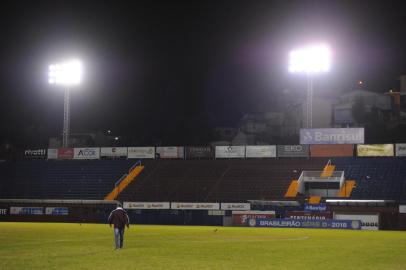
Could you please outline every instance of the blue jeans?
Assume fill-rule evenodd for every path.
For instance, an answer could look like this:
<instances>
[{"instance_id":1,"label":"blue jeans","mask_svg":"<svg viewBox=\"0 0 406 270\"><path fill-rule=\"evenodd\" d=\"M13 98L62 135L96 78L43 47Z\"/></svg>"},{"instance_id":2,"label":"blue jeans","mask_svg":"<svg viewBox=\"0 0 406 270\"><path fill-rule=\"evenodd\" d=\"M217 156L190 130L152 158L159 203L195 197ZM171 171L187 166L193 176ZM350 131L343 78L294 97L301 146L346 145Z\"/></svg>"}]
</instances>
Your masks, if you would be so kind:
<instances>
[{"instance_id":1,"label":"blue jeans","mask_svg":"<svg viewBox=\"0 0 406 270\"><path fill-rule=\"evenodd\" d=\"M122 248L123 246L124 228L114 228L115 245L115 248L118 249Z\"/></svg>"}]
</instances>

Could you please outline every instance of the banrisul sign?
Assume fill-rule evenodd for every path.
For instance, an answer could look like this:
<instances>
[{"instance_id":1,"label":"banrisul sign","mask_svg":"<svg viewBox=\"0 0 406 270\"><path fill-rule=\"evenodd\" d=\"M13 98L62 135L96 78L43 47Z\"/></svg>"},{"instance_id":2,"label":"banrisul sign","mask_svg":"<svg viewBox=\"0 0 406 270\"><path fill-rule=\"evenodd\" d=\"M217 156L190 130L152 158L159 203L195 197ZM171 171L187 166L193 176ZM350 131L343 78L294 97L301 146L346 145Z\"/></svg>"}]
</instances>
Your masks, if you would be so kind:
<instances>
[{"instance_id":1,"label":"banrisul sign","mask_svg":"<svg viewBox=\"0 0 406 270\"><path fill-rule=\"evenodd\" d=\"M304 206L304 210L307 211L326 211L327 209L327 207L325 203L321 203L319 204L305 204Z\"/></svg>"},{"instance_id":2,"label":"banrisul sign","mask_svg":"<svg viewBox=\"0 0 406 270\"><path fill-rule=\"evenodd\" d=\"M364 128L328 128L324 129L300 129L300 144L364 144Z\"/></svg>"}]
</instances>

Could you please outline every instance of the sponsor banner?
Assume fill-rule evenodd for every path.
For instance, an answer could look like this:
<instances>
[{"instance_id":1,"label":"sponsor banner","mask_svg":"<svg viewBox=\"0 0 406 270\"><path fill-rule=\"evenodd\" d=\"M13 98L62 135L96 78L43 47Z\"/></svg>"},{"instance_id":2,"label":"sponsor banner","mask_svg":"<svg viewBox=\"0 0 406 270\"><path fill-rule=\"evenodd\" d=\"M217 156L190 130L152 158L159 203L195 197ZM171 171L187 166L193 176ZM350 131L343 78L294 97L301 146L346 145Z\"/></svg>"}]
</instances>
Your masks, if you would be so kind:
<instances>
[{"instance_id":1,"label":"sponsor banner","mask_svg":"<svg viewBox=\"0 0 406 270\"><path fill-rule=\"evenodd\" d=\"M325 203L322 203L318 204L305 204L304 207L304 211L317 211L315 212L320 211L318 212L322 211L326 211L327 207Z\"/></svg>"},{"instance_id":2,"label":"sponsor banner","mask_svg":"<svg viewBox=\"0 0 406 270\"><path fill-rule=\"evenodd\" d=\"M160 158L169 158L167 159L175 158L173 159L180 158L184 158L184 147L157 147L156 150L157 156Z\"/></svg>"},{"instance_id":3,"label":"sponsor banner","mask_svg":"<svg viewBox=\"0 0 406 270\"><path fill-rule=\"evenodd\" d=\"M170 209L170 203L168 202L124 202L123 204L123 208L126 209Z\"/></svg>"},{"instance_id":4,"label":"sponsor banner","mask_svg":"<svg viewBox=\"0 0 406 270\"><path fill-rule=\"evenodd\" d=\"M364 144L364 128L326 128L324 129L300 129L300 144Z\"/></svg>"},{"instance_id":5,"label":"sponsor banner","mask_svg":"<svg viewBox=\"0 0 406 270\"><path fill-rule=\"evenodd\" d=\"M13 215L43 215L43 207L10 207L10 214Z\"/></svg>"},{"instance_id":6,"label":"sponsor banner","mask_svg":"<svg viewBox=\"0 0 406 270\"><path fill-rule=\"evenodd\" d=\"M287 218L283 219L279 219L275 218L269 219L258 218L256 219L250 219L248 222L249 226L256 227L262 227L285 228L310 228L333 229L346 229L357 230L361 229L361 222L358 220L338 220L334 219L318 220L311 220L291 219Z\"/></svg>"},{"instance_id":7,"label":"sponsor banner","mask_svg":"<svg viewBox=\"0 0 406 270\"><path fill-rule=\"evenodd\" d=\"M406 144L396 144L396 156L406 156Z\"/></svg>"},{"instance_id":8,"label":"sponsor banner","mask_svg":"<svg viewBox=\"0 0 406 270\"><path fill-rule=\"evenodd\" d=\"M238 226L245 225L247 224L248 220L253 219L259 218L263 218L267 219L276 217L275 216L275 211L234 211L232 212L233 224Z\"/></svg>"},{"instance_id":9,"label":"sponsor banner","mask_svg":"<svg viewBox=\"0 0 406 270\"><path fill-rule=\"evenodd\" d=\"M277 156L280 157L308 157L309 155L309 145L278 145L277 148Z\"/></svg>"},{"instance_id":10,"label":"sponsor banner","mask_svg":"<svg viewBox=\"0 0 406 270\"><path fill-rule=\"evenodd\" d=\"M249 158L271 158L276 157L276 146L274 145L265 145L261 146L246 146L246 157Z\"/></svg>"},{"instance_id":11,"label":"sponsor banner","mask_svg":"<svg viewBox=\"0 0 406 270\"><path fill-rule=\"evenodd\" d=\"M186 147L185 150L186 157L187 159L200 158L211 158L214 156L214 152L212 147L210 146L189 146L191 147Z\"/></svg>"},{"instance_id":12,"label":"sponsor banner","mask_svg":"<svg viewBox=\"0 0 406 270\"><path fill-rule=\"evenodd\" d=\"M0 215L7 215L7 209L4 209L0 208Z\"/></svg>"},{"instance_id":13,"label":"sponsor banner","mask_svg":"<svg viewBox=\"0 0 406 270\"><path fill-rule=\"evenodd\" d=\"M221 203L220 208L222 210L250 210L251 208L251 207L250 203Z\"/></svg>"},{"instance_id":14,"label":"sponsor banner","mask_svg":"<svg viewBox=\"0 0 406 270\"><path fill-rule=\"evenodd\" d=\"M69 213L68 208L66 207L46 207L45 210L45 214L48 215L68 215Z\"/></svg>"},{"instance_id":15,"label":"sponsor banner","mask_svg":"<svg viewBox=\"0 0 406 270\"><path fill-rule=\"evenodd\" d=\"M57 158L60 159L73 159L74 155L74 149L72 148L59 148L58 151Z\"/></svg>"},{"instance_id":16,"label":"sponsor banner","mask_svg":"<svg viewBox=\"0 0 406 270\"><path fill-rule=\"evenodd\" d=\"M216 146L215 149L215 158L244 158L245 156L245 146Z\"/></svg>"},{"instance_id":17,"label":"sponsor banner","mask_svg":"<svg viewBox=\"0 0 406 270\"><path fill-rule=\"evenodd\" d=\"M154 159L155 157L155 147L128 147L128 158L130 159L134 158L135 159Z\"/></svg>"},{"instance_id":18,"label":"sponsor banner","mask_svg":"<svg viewBox=\"0 0 406 270\"><path fill-rule=\"evenodd\" d=\"M348 214L335 213L334 215L334 219L339 220L360 220L361 222L361 229L364 230L379 230L379 215L377 214L352 214L346 213Z\"/></svg>"},{"instance_id":19,"label":"sponsor banner","mask_svg":"<svg viewBox=\"0 0 406 270\"><path fill-rule=\"evenodd\" d=\"M331 219L333 218L333 214L330 212L315 212L295 211L289 211L286 213L286 217L292 219L311 220L322 220Z\"/></svg>"},{"instance_id":20,"label":"sponsor banner","mask_svg":"<svg viewBox=\"0 0 406 270\"><path fill-rule=\"evenodd\" d=\"M74 148L74 159L100 159L100 148Z\"/></svg>"},{"instance_id":21,"label":"sponsor banner","mask_svg":"<svg viewBox=\"0 0 406 270\"><path fill-rule=\"evenodd\" d=\"M220 204L218 203L186 203L176 202L172 202L171 205L171 209L177 210L219 210L220 208Z\"/></svg>"},{"instance_id":22,"label":"sponsor banner","mask_svg":"<svg viewBox=\"0 0 406 270\"><path fill-rule=\"evenodd\" d=\"M119 158L120 157L127 157L127 147L104 147L100 148L100 156L103 157Z\"/></svg>"},{"instance_id":23,"label":"sponsor banner","mask_svg":"<svg viewBox=\"0 0 406 270\"><path fill-rule=\"evenodd\" d=\"M24 151L24 157L27 159L45 159L47 156L47 149L29 149Z\"/></svg>"},{"instance_id":24,"label":"sponsor banner","mask_svg":"<svg viewBox=\"0 0 406 270\"><path fill-rule=\"evenodd\" d=\"M394 156L394 148L393 144L370 144L372 145L360 144L362 145L357 145L357 156L362 157L367 157L386 156Z\"/></svg>"},{"instance_id":25,"label":"sponsor banner","mask_svg":"<svg viewBox=\"0 0 406 270\"><path fill-rule=\"evenodd\" d=\"M58 157L58 149L48 149L47 158L50 159L57 159Z\"/></svg>"},{"instance_id":26,"label":"sponsor banner","mask_svg":"<svg viewBox=\"0 0 406 270\"><path fill-rule=\"evenodd\" d=\"M406 205L399 205L399 213L406 213Z\"/></svg>"},{"instance_id":27,"label":"sponsor banner","mask_svg":"<svg viewBox=\"0 0 406 270\"><path fill-rule=\"evenodd\" d=\"M313 157L353 157L354 145L350 144L344 144L336 145L330 144L332 145L310 145L310 156Z\"/></svg>"}]
</instances>

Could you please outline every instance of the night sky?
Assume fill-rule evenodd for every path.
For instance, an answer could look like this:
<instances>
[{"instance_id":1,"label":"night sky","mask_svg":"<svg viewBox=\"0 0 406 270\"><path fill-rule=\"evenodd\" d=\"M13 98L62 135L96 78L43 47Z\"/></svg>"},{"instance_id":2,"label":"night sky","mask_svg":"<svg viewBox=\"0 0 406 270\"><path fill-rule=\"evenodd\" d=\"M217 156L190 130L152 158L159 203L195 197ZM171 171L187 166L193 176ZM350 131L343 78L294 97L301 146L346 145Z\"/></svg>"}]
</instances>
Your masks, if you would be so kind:
<instances>
[{"instance_id":1,"label":"night sky","mask_svg":"<svg viewBox=\"0 0 406 270\"><path fill-rule=\"evenodd\" d=\"M114 134L131 137L134 144L199 144L208 141L210 128L217 126L236 126L244 113L265 110L277 110L281 93L285 90L300 90L304 88L304 77L287 73L288 52L293 48L314 41L328 43L333 52L333 67L331 72L317 78L315 94L325 95L337 92L346 92L355 89L359 80L365 81L365 89L380 92L399 88L398 76L406 73L406 30L402 2L388 1L356 1L252 1L53 1L11 1L1 6L0 79L0 144L46 146L49 136L58 136L62 130L63 108L63 89L47 84L48 65L72 57L81 58L85 68L83 83L71 91L71 133L112 130Z\"/></svg>"}]
</instances>

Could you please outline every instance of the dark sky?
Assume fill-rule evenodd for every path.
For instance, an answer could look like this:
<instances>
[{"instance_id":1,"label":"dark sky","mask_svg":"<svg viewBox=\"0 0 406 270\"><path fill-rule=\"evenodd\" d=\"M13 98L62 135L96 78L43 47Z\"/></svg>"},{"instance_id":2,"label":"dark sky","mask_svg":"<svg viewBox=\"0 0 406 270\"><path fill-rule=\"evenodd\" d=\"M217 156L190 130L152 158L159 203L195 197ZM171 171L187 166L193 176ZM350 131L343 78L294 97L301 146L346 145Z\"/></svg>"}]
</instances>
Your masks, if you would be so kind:
<instances>
[{"instance_id":1,"label":"dark sky","mask_svg":"<svg viewBox=\"0 0 406 270\"><path fill-rule=\"evenodd\" d=\"M278 1L55 1L11 1L1 7L0 78L0 142L44 144L49 136L55 136L61 132L63 111L63 90L47 84L48 65L73 56L83 60L85 71L83 84L72 91L71 118L72 132L91 132L110 129L116 134L133 136L138 144L148 144L156 142L189 144L202 142L209 126L234 126L245 112L277 108L279 95L284 89L301 90L305 78L287 73L287 59L289 50L301 44L317 41L329 43L334 56L332 71L317 78L315 93L349 91L355 88L357 80L363 80L367 90L383 92L399 86L398 76L406 71L406 30L401 2L387 1ZM41 139L31 141L29 137Z\"/></svg>"}]
</instances>

